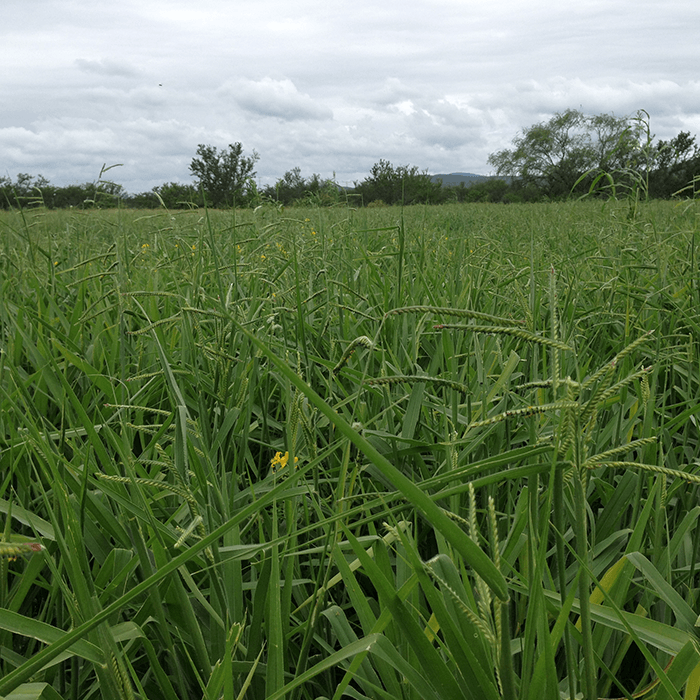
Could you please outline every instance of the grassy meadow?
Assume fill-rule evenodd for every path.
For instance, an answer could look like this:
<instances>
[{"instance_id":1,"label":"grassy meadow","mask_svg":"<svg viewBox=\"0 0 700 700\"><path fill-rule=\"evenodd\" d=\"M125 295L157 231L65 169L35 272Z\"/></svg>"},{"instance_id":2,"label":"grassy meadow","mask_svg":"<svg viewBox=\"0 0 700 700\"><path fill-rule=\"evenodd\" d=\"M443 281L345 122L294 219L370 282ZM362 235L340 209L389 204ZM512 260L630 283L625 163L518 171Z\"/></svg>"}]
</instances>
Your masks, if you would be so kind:
<instances>
[{"instance_id":1,"label":"grassy meadow","mask_svg":"<svg viewBox=\"0 0 700 700\"><path fill-rule=\"evenodd\" d=\"M413 700L608 698L695 699L699 692L700 469L698 439L700 360L699 204L695 202L583 203L282 209L271 205L243 211L0 211L0 698L90 699Z\"/></svg>"}]
</instances>

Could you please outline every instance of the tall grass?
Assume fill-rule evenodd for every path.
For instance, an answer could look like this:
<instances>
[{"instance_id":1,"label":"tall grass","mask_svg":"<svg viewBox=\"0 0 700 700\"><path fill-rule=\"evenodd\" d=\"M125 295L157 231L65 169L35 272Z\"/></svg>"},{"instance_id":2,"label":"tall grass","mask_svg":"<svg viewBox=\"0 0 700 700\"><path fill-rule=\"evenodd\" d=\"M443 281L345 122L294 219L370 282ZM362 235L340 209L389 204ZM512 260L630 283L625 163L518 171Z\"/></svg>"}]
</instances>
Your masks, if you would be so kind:
<instances>
[{"instance_id":1,"label":"tall grass","mask_svg":"<svg viewBox=\"0 0 700 700\"><path fill-rule=\"evenodd\" d=\"M698 564L698 275L694 258L698 224L696 203L640 203L632 218L625 205L585 202L558 205L303 209L220 212L49 212L39 209L3 214L0 250L0 427L0 696L47 698L377 698L436 699L620 697L696 698L700 682L697 630Z\"/></svg>"}]
</instances>

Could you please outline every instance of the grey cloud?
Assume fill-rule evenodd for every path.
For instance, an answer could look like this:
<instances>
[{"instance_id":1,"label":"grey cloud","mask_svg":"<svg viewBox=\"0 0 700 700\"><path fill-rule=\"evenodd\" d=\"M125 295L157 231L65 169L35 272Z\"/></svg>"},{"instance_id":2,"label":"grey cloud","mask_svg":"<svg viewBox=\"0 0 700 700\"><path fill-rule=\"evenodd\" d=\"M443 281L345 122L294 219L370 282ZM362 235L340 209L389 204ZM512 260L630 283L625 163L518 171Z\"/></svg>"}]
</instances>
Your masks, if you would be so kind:
<instances>
[{"instance_id":1,"label":"grey cloud","mask_svg":"<svg viewBox=\"0 0 700 700\"><path fill-rule=\"evenodd\" d=\"M465 108L461 108L443 99L438 101L422 111L411 116L415 121L415 128L418 138L427 144L438 146L447 150L453 150L469 144L480 144L484 141L480 135L483 125L483 118L474 111Z\"/></svg>"},{"instance_id":2,"label":"grey cloud","mask_svg":"<svg viewBox=\"0 0 700 700\"><path fill-rule=\"evenodd\" d=\"M409 84L397 77L387 77L381 86L373 90L365 91L362 101L363 104L379 107L384 107L409 101L426 96L418 87Z\"/></svg>"},{"instance_id":3,"label":"grey cloud","mask_svg":"<svg viewBox=\"0 0 700 700\"><path fill-rule=\"evenodd\" d=\"M287 79L278 80L268 77L256 81L245 79L238 80L223 87L221 92L230 95L240 107L251 114L280 119L284 121L309 120L325 120L333 118L333 114L331 110L308 95L300 92L291 80Z\"/></svg>"},{"instance_id":4,"label":"grey cloud","mask_svg":"<svg viewBox=\"0 0 700 700\"><path fill-rule=\"evenodd\" d=\"M257 172L265 185L295 166L347 183L364 177L379 157L440 172L459 170L488 173L487 155L506 147L520 130L572 106L592 114L610 111L620 116L645 108L651 115L653 133L666 140L684 129L700 135L700 85L696 76L697 34L700 6L696 0L673 0L671 5L645 0L551 5L551 0L498 0L478 4L456 0L387 0L383 3L358 0L350 11L341 4L302 0L294 4L271 0L244 5L216 0L195 4L182 0L124 0L117 13L109 6L83 0L46 1L46 13L34 13L28 0L2 0L5 22L0 24L0 47L8 68L0 76L4 107L0 112L0 168L4 171L41 173L57 184L94 178L104 162L125 164L111 173L130 191L139 192L171 179L190 180L187 166L200 142L222 147L239 140L247 151L260 152Z\"/></svg>"},{"instance_id":5,"label":"grey cloud","mask_svg":"<svg viewBox=\"0 0 700 700\"><path fill-rule=\"evenodd\" d=\"M82 71L99 75L113 77L134 77L140 73L129 64L125 62L108 59L91 60L82 58L75 59L75 65Z\"/></svg>"},{"instance_id":6,"label":"grey cloud","mask_svg":"<svg viewBox=\"0 0 700 700\"><path fill-rule=\"evenodd\" d=\"M88 181L97 177L103 164L123 163L122 167L113 170L110 175L116 182L128 182L127 190L134 192L148 190L157 184L173 179L190 180L188 166L195 153L197 143L207 141L212 134L201 128L171 120L157 122L139 118L134 120L103 122L91 119L55 119L33 124L31 128L8 127L0 129L0 151L3 155L3 169L11 174L22 172L40 173L56 184ZM65 153L71 153L70 158L65 158Z\"/></svg>"}]
</instances>

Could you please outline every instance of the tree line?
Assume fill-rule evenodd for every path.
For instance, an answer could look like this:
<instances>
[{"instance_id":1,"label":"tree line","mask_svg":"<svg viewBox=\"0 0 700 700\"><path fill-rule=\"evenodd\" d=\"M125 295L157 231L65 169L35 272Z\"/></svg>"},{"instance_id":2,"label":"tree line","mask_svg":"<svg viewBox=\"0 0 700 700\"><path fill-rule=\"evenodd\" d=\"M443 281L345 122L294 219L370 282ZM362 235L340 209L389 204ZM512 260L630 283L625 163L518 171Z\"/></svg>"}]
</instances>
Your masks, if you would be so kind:
<instances>
[{"instance_id":1,"label":"tree line","mask_svg":"<svg viewBox=\"0 0 700 700\"><path fill-rule=\"evenodd\" d=\"M61 187L53 186L46 178L20 173L14 182L8 177L0 177L0 209L39 204L50 208L87 207L179 208L253 206L268 202L289 206L300 203L324 206L347 202L358 206L458 202L520 202L549 201L581 196L646 199L695 196L700 183L700 149L695 136L683 131L668 141L658 140L650 133L648 113L641 112L629 118L606 114L590 116L572 109L554 115L550 120L527 127L513 139L512 146L490 155L488 161L497 174L472 183L447 186L416 166L395 166L383 158L373 165L367 177L348 188L315 174L305 179L297 166L286 172L276 183L260 189L255 182L258 154L244 155L242 143L230 144L225 150L201 143L189 167L194 183L167 182L141 194L128 194L122 186L104 177L105 167L96 182Z\"/></svg>"},{"instance_id":2,"label":"tree line","mask_svg":"<svg viewBox=\"0 0 700 700\"><path fill-rule=\"evenodd\" d=\"M533 197L555 199L586 195L610 197L632 196L636 198L664 198L694 194L700 172L700 148L689 132L682 132L668 141L656 140L650 131L648 113L641 112L632 117L618 117L608 114L589 116L572 109L554 115L549 121L532 125L513 139L513 147L492 154L488 160L499 176L511 176L514 189L531 192Z\"/></svg>"}]
</instances>

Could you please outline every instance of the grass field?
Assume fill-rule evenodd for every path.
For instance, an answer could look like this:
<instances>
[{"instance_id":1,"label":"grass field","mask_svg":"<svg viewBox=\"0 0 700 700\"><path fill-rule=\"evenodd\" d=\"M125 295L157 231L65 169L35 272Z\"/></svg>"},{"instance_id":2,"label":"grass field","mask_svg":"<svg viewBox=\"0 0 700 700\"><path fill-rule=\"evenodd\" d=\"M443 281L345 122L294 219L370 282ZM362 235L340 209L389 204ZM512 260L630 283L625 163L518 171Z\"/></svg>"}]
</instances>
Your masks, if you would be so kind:
<instances>
[{"instance_id":1,"label":"grass field","mask_svg":"<svg viewBox=\"0 0 700 700\"><path fill-rule=\"evenodd\" d=\"M700 687L700 650L698 632L700 347L699 204L691 202L579 204L304 209L267 207L237 212L28 211L0 213L0 695L8 698L301 699L472 700L623 697L696 698Z\"/></svg>"}]
</instances>

